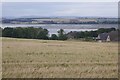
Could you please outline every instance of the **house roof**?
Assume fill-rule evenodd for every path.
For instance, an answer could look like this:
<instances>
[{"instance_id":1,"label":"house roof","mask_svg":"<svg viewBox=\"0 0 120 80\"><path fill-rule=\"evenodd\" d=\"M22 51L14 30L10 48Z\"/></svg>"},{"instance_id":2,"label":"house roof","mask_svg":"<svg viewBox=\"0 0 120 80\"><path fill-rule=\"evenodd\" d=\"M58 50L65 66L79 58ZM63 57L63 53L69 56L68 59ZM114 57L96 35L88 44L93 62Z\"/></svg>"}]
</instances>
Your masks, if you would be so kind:
<instances>
[{"instance_id":1,"label":"house roof","mask_svg":"<svg viewBox=\"0 0 120 80\"><path fill-rule=\"evenodd\" d=\"M118 31L113 31L109 33L108 33L110 37L110 40L113 41L118 41L119 40L118 35Z\"/></svg>"},{"instance_id":2,"label":"house roof","mask_svg":"<svg viewBox=\"0 0 120 80\"><path fill-rule=\"evenodd\" d=\"M72 31L68 33L67 36L68 38L72 38L76 37L77 32L76 31L72 32Z\"/></svg>"},{"instance_id":3,"label":"house roof","mask_svg":"<svg viewBox=\"0 0 120 80\"><path fill-rule=\"evenodd\" d=\"M103 40L107 40L108 35L109 36L111 41L120 41L119 37L118 36L118 31L112 31L108 33L102 33L98 35L98 39Z\"/></svg>"},{"instance_id":4,"label":"house roof","mask_svg":"<svg viewBox=\"0 0 120 80\"><path fill-rule=\"evenodd\" d=\"M108 35L108 33L102 33L98 35L98 39L105 40L107 39Z\"/></svg>"}]
</instances>

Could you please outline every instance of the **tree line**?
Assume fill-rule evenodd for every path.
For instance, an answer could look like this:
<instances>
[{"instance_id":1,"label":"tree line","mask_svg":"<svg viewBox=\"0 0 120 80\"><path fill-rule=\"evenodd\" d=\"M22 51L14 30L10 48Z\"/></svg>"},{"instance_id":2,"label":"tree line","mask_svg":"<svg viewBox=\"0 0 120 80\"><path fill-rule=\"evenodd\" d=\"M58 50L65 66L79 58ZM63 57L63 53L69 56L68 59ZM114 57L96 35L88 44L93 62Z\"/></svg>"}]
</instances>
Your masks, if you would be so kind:
<instances>
[{"instance_id":1,"label":"tree line","mask_svg":"<svg viewBox=\"0 0 120 80\"><path fill-rule=\"evenodd\" d=\"M46 29L44 29L40 27L41 28L27 27L17 27L15 28L7 27L3 29L1 27L0 30L2 31L1 36L4 37L20 38L35 39L39 39L50 40L48 39L55 40L66 40L67 39L66 34L65 34L63 29L61 29L58 31L58 35L54 34L50 35L52 36L50 38L48 33L50 32Z\"/></svg>"},{"instance_id":2,"label":"tree line","mask_svg":"<svg viewBox=\"0 0 120 80\"><path fill-rule=\"evenodd\" d=\"M50 40L66 40L70 38L69 35L71 36L75 39L79 39L92 40L93 38L98 36L98 34L103 33L107 32L106 33L113 31L115 31L118 29L112 28L101 28L95 31L77 31L76 33L76 31L65 33L66 32L62 29L61 28L58 32L58 34L51 34L53 35L49 36L49 31L46 29L44 29L40 27L41 28L29 27L17 27L15 28L7 27L3 29L1 27L0 30L0 34L2 37L6 37L19 38L35 39L39 39Z\"/></svg>"},{"instance_id":3,"label":"tree line","mask_svg":"<svg viewBox=\"0 0 120 80\"><path fill-rule=\"evenodd\" d=\"M92 31L84 31L76 32L75 36L76 35L75 39L76 38L82 38L93 37L97 37L98 35L99 34L104 33L108 33L112 31L116 31L116 29L114 28L99 28L98 30Z\"/></svg>"}]
</instances>

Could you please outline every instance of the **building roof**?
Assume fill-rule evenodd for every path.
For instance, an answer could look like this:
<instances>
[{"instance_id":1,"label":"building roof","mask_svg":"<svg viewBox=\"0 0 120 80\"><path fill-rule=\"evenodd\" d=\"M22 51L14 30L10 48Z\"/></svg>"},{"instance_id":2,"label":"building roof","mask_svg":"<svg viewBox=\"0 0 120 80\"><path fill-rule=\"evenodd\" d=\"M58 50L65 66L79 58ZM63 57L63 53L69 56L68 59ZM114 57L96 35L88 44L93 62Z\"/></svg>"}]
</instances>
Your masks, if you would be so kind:
<instances>
[{"instance_id":1,"label":"building roof","mask_svg":"<svg viewBox=\"0 0 120 80\"><path fill-rule=\"evenodd\" d=\"M109 33L108 33L110 37L110 40L113 41L119 41L118 32L119 31L113 31Z\"/></svg>"},{"instance_id":2,"label":"building roof","mask_svg":"<svg viewBox=\"0 0 120 80\"><path fill-rule=\"evenodd\" d=\"M77 31L73 31L72 33L72 31L68 33L67 36L69 38L75 38L77 33Z\"/></svg>"},{"instance_id":3,"label":"building roof","mask_svg":"<svg viewBox=\"0 0 120 80\"><path fill-rule=\"evenodd\" d=\"M102 33L98 35L98 39L102 40L106 40L108 36L108 33Z\"/></svg>"},{"instance_id":4,"label":"building roof","mask_svg":"<svg viewBox=\"0 0 120 80\"><path fill-rule=\"evenodd\" d=\"M110 37L110 41L120 41L119 37L118 36L118 31L112 31L108 33L102 33L98 35L98 39L103 40L107 40L108 36Z\"/></svg>"}]
</instances>

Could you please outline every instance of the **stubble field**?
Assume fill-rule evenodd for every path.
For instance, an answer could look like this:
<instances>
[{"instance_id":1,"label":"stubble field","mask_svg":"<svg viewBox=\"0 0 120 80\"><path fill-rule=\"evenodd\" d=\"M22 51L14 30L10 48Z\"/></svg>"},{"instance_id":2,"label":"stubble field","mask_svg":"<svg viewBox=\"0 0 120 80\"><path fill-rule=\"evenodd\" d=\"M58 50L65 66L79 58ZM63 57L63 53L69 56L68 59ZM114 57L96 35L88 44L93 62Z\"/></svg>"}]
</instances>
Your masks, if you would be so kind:
<instances>
[{"instance_id":1,"label":"stubble field","mask_svg":"<svg viewBox=\"0 0 120 80\"><path fill-rule=\"evenodd\" d=\"M118 44L114 42L113 44L112 42L106 43L91 42L75 41L67 41L39 40L22 39L8 38L3 38L2 41L2 77L5 78L104 78L117 78L118 76L118 64L117 66L118 60Z\"/></svg>"}]
</instances>

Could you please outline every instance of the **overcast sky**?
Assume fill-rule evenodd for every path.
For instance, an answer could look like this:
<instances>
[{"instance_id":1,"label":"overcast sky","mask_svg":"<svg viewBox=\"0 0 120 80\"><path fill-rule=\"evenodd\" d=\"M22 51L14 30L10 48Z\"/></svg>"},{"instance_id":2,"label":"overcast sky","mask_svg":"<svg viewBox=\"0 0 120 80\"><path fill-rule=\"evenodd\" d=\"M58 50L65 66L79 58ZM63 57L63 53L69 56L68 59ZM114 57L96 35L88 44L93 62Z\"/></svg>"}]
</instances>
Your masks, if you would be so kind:
<instances>
[{"instance_id":1,"label":"overcast sky","mask_svg":"<svg viewBox=\"0 0 120 80\"><path fill-rule=\"evenodd\" d=\"M83 17L87 16L92 17L119 17L117 16L118 14L118 3L116 2L73 2L75 3L67 2L3 2L2 5L2 16L4 17L8 17L12 16L13 17L30 16L76 16Z\"/></svg>"},{"instance_id":2,"label":"overcast sky","mask_svg":"<svg viewBox=\"0 0 120 80\"><path fill-rule=\"evenodd\" d=\"M119 2L119 0L1 0L1 2Z\"/></svg>"}]
</instances>

